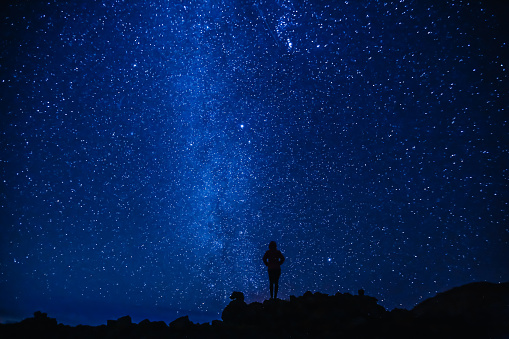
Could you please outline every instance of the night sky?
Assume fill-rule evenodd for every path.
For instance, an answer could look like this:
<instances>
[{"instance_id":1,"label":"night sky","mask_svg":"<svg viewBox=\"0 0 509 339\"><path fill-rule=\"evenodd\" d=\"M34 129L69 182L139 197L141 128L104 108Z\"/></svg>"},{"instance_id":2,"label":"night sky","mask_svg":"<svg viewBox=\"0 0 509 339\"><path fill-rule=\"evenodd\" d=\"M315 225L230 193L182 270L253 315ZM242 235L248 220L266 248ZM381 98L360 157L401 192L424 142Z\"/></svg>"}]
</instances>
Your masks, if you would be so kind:
<instances>
[{"instance_id":1,"label":"night sky","mask_svg":"<svg viewBox=\"0 0 509 339\"><path fill-rule=\"evenodd\" d=\"M243 291L248 303L269 298L268 276L261 258L273 239L287 259L283 266L278 297L284 299L307 292L356 293L361 287L387 309L409 308L439 292L473 281L509 282L509 221L508 6L492 1L291 1L287 0L133 1L51 1L4 1L0 11L1 175L0 206L0 322L18 321L40 310L66 324L99 324L129 314L137 322L145 319L170 321L187 314L193 322L219 319L232 291Z\"/></svg>"}]
</instances>

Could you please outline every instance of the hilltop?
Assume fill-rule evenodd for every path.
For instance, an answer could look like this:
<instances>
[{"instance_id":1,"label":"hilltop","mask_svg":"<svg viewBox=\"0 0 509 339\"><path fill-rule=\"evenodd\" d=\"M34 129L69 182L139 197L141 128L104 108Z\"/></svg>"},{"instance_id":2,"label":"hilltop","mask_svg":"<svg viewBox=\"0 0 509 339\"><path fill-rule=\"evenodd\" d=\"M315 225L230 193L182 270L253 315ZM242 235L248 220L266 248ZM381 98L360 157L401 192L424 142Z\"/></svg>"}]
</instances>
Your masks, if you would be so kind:
<instances>
[{"instance_id":1,"label":"hilltop","mask_svg":"<svg viewBox=\"0 0 509 339\"><path fill-rule=\"evenodd\" d=\"M80 325L73 327L57 323L56 319L48 317L45 313L37 312L32 317L15 324L0 324L0 337L5 338L263 338L415 338L450 337L509 338L509 283L498 284L485 282L479 282L457 287L424 301L411 310L399 309L388 311L378 304L377 299L365 295L361 289L358 295L346 293L338 293L331 295L307 292L300 297L291 296L289 300L269 300L247 304L241 292L233 292L229 303L222 313L222 321L216 320L211 323L193 324L186 315L169 323L144 320L138 324L132 323L131 318L127 316L114 320L108 320L107 325L95 326Z\"/></svg>"}]
</instances>

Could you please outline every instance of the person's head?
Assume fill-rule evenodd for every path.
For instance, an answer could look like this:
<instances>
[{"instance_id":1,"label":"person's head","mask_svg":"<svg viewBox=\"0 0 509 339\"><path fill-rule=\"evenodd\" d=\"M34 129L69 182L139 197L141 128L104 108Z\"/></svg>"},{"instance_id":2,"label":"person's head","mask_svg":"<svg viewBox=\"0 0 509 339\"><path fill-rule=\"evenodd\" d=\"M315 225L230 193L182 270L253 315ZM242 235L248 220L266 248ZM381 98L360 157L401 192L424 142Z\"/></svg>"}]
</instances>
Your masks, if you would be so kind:
<instances>
[{"instance_id":1,"label":"person's head","mask_svg":"<svg viewBox=\"0 0 509 339\"><path fill-rule=\"evenodd\" d=\"M271 241L269 244L269 249L271 250L275 250L277 249L277 245L275 241Z\"/></svg>"}]
</instances>

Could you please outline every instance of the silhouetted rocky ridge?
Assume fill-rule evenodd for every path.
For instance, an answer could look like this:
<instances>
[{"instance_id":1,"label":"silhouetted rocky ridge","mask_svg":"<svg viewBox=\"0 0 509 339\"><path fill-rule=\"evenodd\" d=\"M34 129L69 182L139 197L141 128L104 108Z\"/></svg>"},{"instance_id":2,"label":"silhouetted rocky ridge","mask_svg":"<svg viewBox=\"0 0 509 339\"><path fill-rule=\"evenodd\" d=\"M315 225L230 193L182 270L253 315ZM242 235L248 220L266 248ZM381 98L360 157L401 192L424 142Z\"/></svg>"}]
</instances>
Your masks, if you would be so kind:
<instances>
[{"instance_id":1,"label":"silhouetted rocky ridge","mask_svg":"<svg viewBox=\"0 0 509 339\"><path fill-rule=\"evenodd\" d=\"M375 298L365 295L361 289L357 295L346 293L337 293L333 295L307 292L299 297L291 296L289 300L267 300L262 303L254 302L247 305L241 292L233 292L229 303L222 313L222 321L218 320L203 324L194 324L186 315L167 324L161 321L155 322L144 320L137 324L133 323L129 316L107 321L107 325L95 326L85 326L81 325L73 327L57 323L56 319L50 318L44 313L36 312L33 317L14 324L0 324L0 338L265 338L469 338L509 338L509 283L496 284L485 282L479 282L457 287L426 300L411 310L399 309L388 311L378 304Z\"/></svg>"}]
</instances>

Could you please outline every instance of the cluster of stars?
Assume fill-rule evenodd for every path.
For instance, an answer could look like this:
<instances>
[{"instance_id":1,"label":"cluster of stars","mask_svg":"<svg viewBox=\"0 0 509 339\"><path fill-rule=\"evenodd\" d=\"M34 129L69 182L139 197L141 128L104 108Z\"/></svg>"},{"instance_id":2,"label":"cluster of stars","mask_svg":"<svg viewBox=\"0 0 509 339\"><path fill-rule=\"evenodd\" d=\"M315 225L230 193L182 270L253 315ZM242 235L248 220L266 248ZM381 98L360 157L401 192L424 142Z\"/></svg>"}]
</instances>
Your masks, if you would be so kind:
<instances>
[{"instance_id":1,"label":"cluster of stars","mask_svg":"<svg viewBox=\"0 0 509 339\"><path fill-rule=\"evenodd\" d=\"M2 14L2 46L0 50L2 126L2 166L0 264L0 321L29 316L37 308L70 323L79 320L57 316L70 309L93 324L93 309L102 308L106 317L144 310L138 317L170 321L184 313L205 320L218 319L232 291L242 291L249 302L268 298L268 281L261 257L273 239L286 257L278 296L300 295L308 290L326 293L365 291L387 308L410 307L437 292L476 280L506 281L509 232L507 226L507 134L506 69L507 39L502 33L503 6L458 1L432 5L406 1L361 3L349 1L328 5L313 1L162 2L146 0L131 5L118 0L81 5L52 1L30 6L24 3L7 5Z\"/></svg>"}]
</instances>

